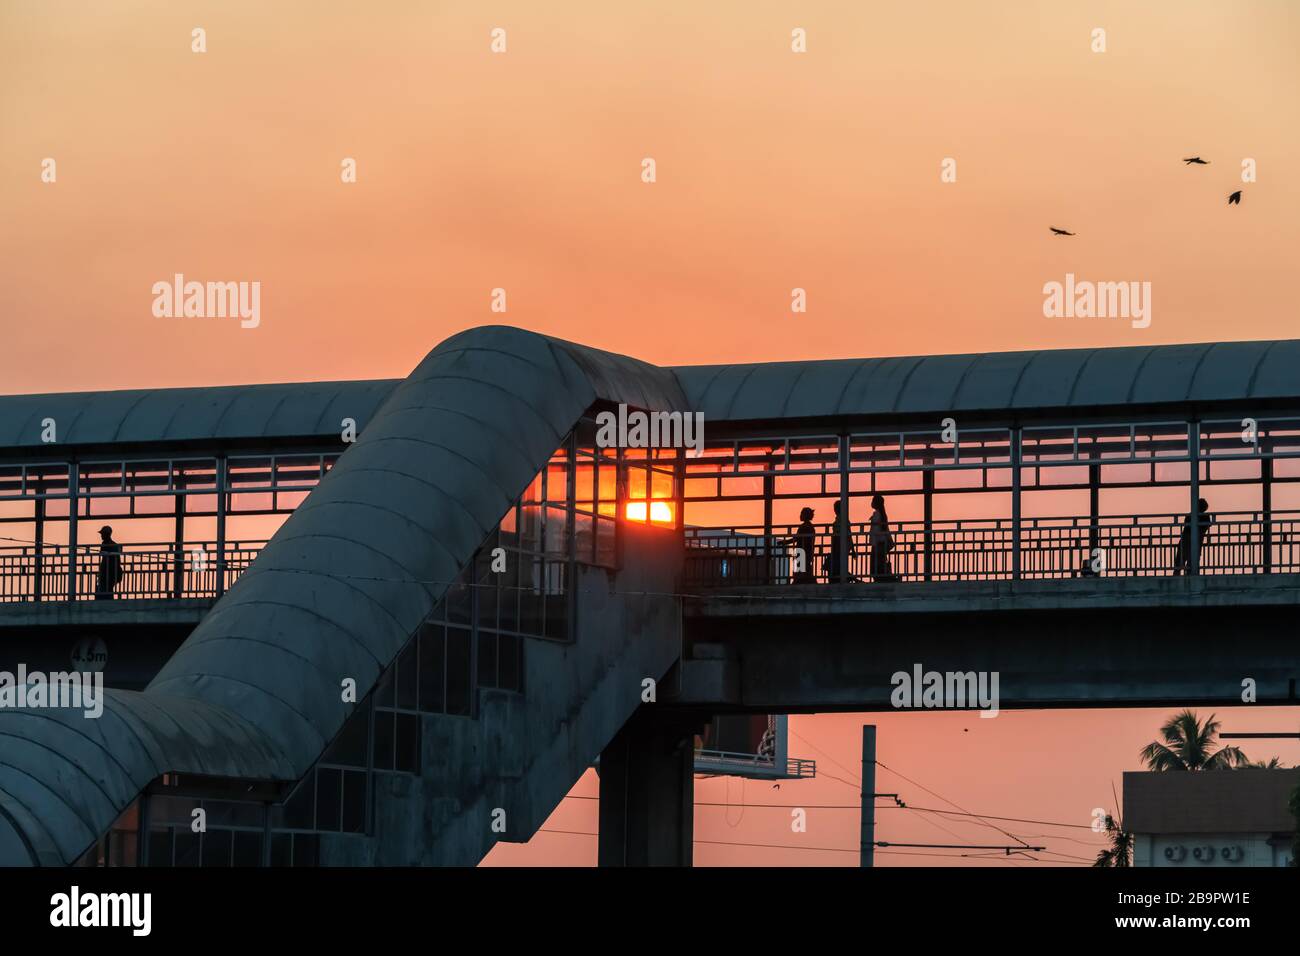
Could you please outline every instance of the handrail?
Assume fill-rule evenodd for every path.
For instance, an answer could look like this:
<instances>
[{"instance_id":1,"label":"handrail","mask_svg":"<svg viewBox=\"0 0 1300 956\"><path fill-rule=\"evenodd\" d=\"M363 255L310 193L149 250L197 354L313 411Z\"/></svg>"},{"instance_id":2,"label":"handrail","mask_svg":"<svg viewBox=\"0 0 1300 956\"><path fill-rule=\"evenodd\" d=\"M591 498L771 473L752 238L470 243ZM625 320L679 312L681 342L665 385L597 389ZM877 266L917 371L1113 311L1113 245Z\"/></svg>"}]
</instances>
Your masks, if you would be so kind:
<instances>
[{"instance_id":1,"label":"handrail","mask_svg":"<svg viewBox=\"0 0 1300 956\"><path fill-rule=\"evenodd\" d=\"M265 546L265 541L226 542L223 553L219 554L216 542L207 541L179 544L173 542L119 543L121 550L119 560L120 574L112 574L112 556L103 554L100 545L28 544L0 546L0 603L68 602L70 593L78 600L148 600L194 598L214 598L231 586Z\"/></svg>"},{"instance_id":2,"label":"handrail","mask_svg":"<svg viewBox=\"0 0 1300 956\"><path fill-rule=\"evenodd\" d=\"M873 548L869 522L851 523L847 582L887 582L1174 576L1188 573L1190 533L1183 514L1128 515L1020 518L1018 536L1014 519L1001 518L890 522L893 549ZM686 528L685 585L692 587L764 584L826 583L838 577L833 566L837 537L831 525L813 525L811 554L804 555L803 572L799 573L797 525ZM1200 568L1202 575L1300 573L1300 511L1266 512L1217 512L1201 531Z\"/></svg>"},{"instance_id":3,"label":"handrail","mask_svg":"<svg viewBox=\"0 0 1300 956\"><path fill-rule=\"evenodd\" d=\"M1187 572L1185 514L1102 515L1094 522L1089 516L1021 517L1017 542L1014 519L1005 517L890 522L893 547L882 564L873 551L869 522L851 522L847 574L849 583L1005 580L1016 578L1014 558L1018 552L1021 579L1176 576ZM122 543L121 580L106 590L100 571L100 545L77 545L74 562L67 544L0 544L0 603L68 602L70 565L76 569L72 592L76 600L214 598L233 584L266 544L262 541L227 542L223 561L218 561L216 541ZM834 530L826 523L814 525L812 550L797 583L794 548L798 525L686 527L684 586L695 588L740 585L826 583L833 578ZM1300 511L1272 512L1214 512L1200 548L1200 574L1300 573Z\"/></svg>"}]
</instances>

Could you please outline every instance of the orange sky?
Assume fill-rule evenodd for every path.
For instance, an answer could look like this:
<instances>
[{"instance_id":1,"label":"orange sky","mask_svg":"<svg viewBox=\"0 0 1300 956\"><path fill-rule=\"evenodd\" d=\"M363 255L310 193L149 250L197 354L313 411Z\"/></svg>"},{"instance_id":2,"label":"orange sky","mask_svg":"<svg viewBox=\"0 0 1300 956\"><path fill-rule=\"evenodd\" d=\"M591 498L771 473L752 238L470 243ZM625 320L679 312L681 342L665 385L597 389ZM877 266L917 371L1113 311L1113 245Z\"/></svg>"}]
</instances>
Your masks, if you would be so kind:
<instances>
[{"instance_id":1,"label":"orange sky","mask_svg":"<svg viewBox=\"0 0 1300 956\"><path fill-rule=\"evenodd\" d=\"M0 6L0 293L5 325L0 392L404 375L437 341L466 326L503 321L667 363L920 353L1283 337L1295 334L1291 268L1300 235L1298 88L1300 5L1274 2L1012 3L581 3L83 2L11 0ZM261 281L261 327L151 316L151 284L179 272L194 279ZM1044 319L1042 285L1069 272L1099 281L1152 281L1154 322L1143 331L1117 320ZM808 289L809 314L790 316L791 288ZM1258 183L1239 183L1241 158L1257 160ZM491 27L507 29L507 53L489 52ZM508 313L490 313L490 289L506 288ZM189 52L193 27L207 29L208 53ZM793 27L808 30L808 53L789 51ZM342 158L358 160L358 183L340 182ZM940 183L942 158L957 159L957 183ZM1107 53L1090 52L1090 30L1107 29ZM656 158L658 182L640 182L640 161ZM41 160L56 159L58 182L40 182ZM1178 159L1198 153L1212 165L1186 168ZM1049 224L1079 233L1054 239ZM1244 187L1239 208L1224 198Z\"/></svg>"},{"instance_id":2,"label":"orange sky","mask_svg":"<svg viewBox=\"0 0 1300 956\"><path fill-rule=\"evenodd\" d=\"M0 393L404 376L435 343L461 328L502 321L667 364L1294 337L1294 266L1300 242L1299 5L1282 2L762 2L381 3L5 0L0 18ZM972 810L1085 822L1165 712L1009 714L989 722L949 714L880 717L882 759ZM1043 318L1042 286L1070 272L1086 280L1152 282L1152 326L1134 330L1126 320ZM189 279L261 282L262 323L153 317L151 285L180 271ZM700 838L781 843L789 828L752 809L735 828L711 807L698 816ZM528 849L500 848L493 862L592 862L594 839L541 834ZM854 767L860 719L827 716L793 721L803 736ZM851 854L703 847L699 862L844 863ZM856 846L853 813L814 811L807 842ZM824 803L852 802L852 788L828 780L782 787L779 795ZM1294 729L1294 714L1234 711L1234 729ZM594 809L561 809L563 829L594 830ZM917 822L909 838L949 842L941 831ZM790 314L792 288L807 289L808 314ZM507 53L491 54L489 30L507 29ZM344 157L357 160L358 183L339 181ZM508 312L490 312L491 289L506 289ZM957 159L957 183L939 181L944 157ZM192 28L207 30L207 53L191 53ZM806 29L808 53L790 52L793 28ZM642 158L656 159L658 182L640 181ZM1240 162L1257 161L1258 182L1240 183ZM700 783L700 800L720 798L724 782ZM1107 52L1090 52L1095 27L1106 29ZM57 182L41 182L43 159L57 161ZM1269 749L1295 763L1300 747Z\"/></svg>"}]
</instances>

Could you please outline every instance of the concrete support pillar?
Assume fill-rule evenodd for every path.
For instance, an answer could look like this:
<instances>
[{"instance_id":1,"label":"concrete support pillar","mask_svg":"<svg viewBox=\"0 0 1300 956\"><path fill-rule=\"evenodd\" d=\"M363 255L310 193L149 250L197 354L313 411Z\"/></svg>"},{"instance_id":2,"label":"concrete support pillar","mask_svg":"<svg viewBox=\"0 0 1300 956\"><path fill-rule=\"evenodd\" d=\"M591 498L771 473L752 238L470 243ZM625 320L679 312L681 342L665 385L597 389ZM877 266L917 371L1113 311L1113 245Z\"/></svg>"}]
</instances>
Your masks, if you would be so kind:
<instances>
[{"instance_id":1,"label":"concrete support pillar","mask_svg":"<svg viewBox=\"0 0 1300 956\"><path fill-rule=\"evenodd\" d=\"M654 715L653 704L641 708L603 751L600 758L599 842L598 859L599 866L692 866L693 816L693 779L695 722Z\"/></svg>"}]
</instances>

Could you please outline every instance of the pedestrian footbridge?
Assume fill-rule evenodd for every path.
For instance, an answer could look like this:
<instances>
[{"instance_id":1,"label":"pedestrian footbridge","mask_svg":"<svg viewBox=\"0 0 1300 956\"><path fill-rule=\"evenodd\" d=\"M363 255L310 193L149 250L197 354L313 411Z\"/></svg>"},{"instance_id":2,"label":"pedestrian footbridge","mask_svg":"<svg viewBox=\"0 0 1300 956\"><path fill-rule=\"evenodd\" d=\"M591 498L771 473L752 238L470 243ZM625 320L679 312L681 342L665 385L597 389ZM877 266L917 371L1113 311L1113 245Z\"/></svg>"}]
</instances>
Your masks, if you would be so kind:
<instances>
[{"instance_id":1,"label":"pedestrian footbridge","mask_svg":"<svg viewBox=\"0 0 1300 956\"><path fill-rule=\"evenodd\" d=\"M888 707L889 675L899 669L998 670L1005 706L1116 706L1167 701L1236 702L1248 677L1262 702L1296 702L1297 657L1291 635L1300 559L1300 341L667 368L510 328L470 329L440 344L404 380L0 397L0 670L66 669L73 648L100 641L110 699L99 721L61 710L0 710L0 862L47 864L474 864L499 840L527 841L584 770L600 758L602 863L690 862L690 781L713 716ZM602 447L595 418L619 407L703 415L700 448ZM762 755L772 774L808 772L784 753ZM106 540L120 548L121 576L103 574ZM189 831L190 810L203 806L213 824L202 836Z\"/></svg>"}]
</instances>

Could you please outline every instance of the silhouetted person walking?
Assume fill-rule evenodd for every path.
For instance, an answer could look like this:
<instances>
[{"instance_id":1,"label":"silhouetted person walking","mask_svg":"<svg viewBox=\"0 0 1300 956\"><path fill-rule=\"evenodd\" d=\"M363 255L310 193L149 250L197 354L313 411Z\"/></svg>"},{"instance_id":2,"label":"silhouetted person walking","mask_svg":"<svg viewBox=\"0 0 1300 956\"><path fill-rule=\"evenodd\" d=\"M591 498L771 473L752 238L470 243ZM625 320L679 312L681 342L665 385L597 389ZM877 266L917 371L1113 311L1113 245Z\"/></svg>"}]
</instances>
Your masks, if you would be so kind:
<instances>
[{"instance_id":1,"label":"silhouetted person walking","mask_svg":"<svg viewBox=\"0 0 1300 956\"><path fill-rule=\"evenodd\" d=\"M870 562L872 579L878 582L896 581L889 558L889 552L893 550L894 543L890 529L884 498L879 494L875 494L871 501L873 511L870 522L868 543L870 548Z\"/></svg>"},{"instance_id":2,"label":"silhouetted person walking","mask_svg":"<svg viewBox=\"0 0 1300 956\"><path fill-rule=\"evenodd\" d=\"M1190 573L1190 550L1192 517L1189 513L1184 520L1174 563L1174 575ZM1198 553L1201 557L1197 564L1203 564L1204 546L1213 519L1208 510L1208 502L1201 497L1198 501Z\"/></svg>"},{"instance_id":3,"label":"silhouetted person walking","mask_svg":"<svg viewBox=\"0 0 1300 956\"><path fill-rule=\"evenodd\" d=\"M797 563L793 564L792 584L811 584L816 582L814 567L814 559L816 531L812 521L815 514L814 509L805 506L800 513L801 523L790 541L798 552L802 552L802 569L798 568ZM798 553L792 557L792 562L797 562Z\"/></svg>"},{"instance_id":4,"label":"silhouetted person walking","mask_svg":"<svg viewBox=\"0 0 1300 956\"><path fill-rule=\"evenodd\" d=\"M123 577L121 545L112 539L112 530L110 526L103 526L99 531L101 539L99 564L96 581L95 600L113 599L115 588Z\"/></svg>"}]
</instances>

